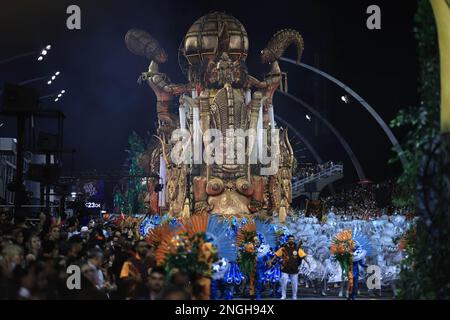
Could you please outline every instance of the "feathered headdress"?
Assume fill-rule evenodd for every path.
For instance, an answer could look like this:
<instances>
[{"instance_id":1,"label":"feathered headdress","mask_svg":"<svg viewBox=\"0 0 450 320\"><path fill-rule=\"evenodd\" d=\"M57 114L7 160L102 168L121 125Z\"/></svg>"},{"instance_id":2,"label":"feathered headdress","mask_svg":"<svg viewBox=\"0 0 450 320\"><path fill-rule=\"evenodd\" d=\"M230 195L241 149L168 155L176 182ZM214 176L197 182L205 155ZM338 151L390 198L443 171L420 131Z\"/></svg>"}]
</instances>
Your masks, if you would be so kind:
<instances>
[{"instance_id":1,"label":"feathered headdress","mask_svg":"<svg viewBox=\"0 0 450 320\"><path fill-rule=\"evenodd\" d=\"M357 231L353 231L349 229L340 232L333 238L330 250L332 254L337 255L345 255L350 254L354 256L354 261L359 260L367 256L372 256L373 252L372 246L368 238L363 234ZM356 249L358 251L356 255L354 255Z\"/></svg>"},{"instance_id":2,"label":"feathered headdress","mask_svg":"<svg viewBox=\"0 0 450 320\"><path fill-rule=\"evenodd\" d=\"M266 222L265 222L258 219L255 222L256 232L259 238L260 238L260 242L266 244L271 247L274 248L276 245L276 238L274 229L272 225Z\"/></svg>"},{"instance_id":3,"label":"feathered headdress","mask_svg":"<svg viewBox=\"0 0 450 320\"><path fill-rule=\"evenodd\" d=\"M198 214L190 217L190 218L183 222L180 228L180 233L187 233L188 238L197 235L195 234L206 233L208 225L208 220L209 216L206 214Z\"/></svg>"},{"instance_id":4,"label":"feathered headdress","mask_svg":"<svg viewBox=\"0 0 450 320\"><path fill-rule=\"evenodd\" d=\"M175 235L177 230L173 228L168 224L165 224L157 226L149 231L146 237L146 242L153 246L158 247L164 239Z\"/></svg>"},{"instance_id":5,"label":"feathered headdress","mask_svg":"<svg viewBox=\"0 0 450 320\"><path fill-rule=\"evenodd\" d=\"M156 247L155 256L156 261L158 265L162 265L166 258L169 253L176 253L177 248L181 243L182 240L178 234L180 229L174 229L168 224L164 224L152 230L147 237L147 242L148 242Z\"/></svg>"},{"instance_id":6,"label":"feathered headdress","mask_svg":"<svg viewBox=\"0 0 450 320\"><path fill-rule=\"evenodd\" d=\"M352 238L352 231L350 230L344 230L335 235L332 241L332 243L330 249L332 254L337 255L352 254L353 251L355 247L355 245Z\"/></svg>"},{"instance_id":7,"label":"feathered headdress","mask_svg":"<svg viewBox=\"0 0 450 320\"><path fill-rule=\"evenodd\" d=\"M229 236L228 231L228 227L227 223L214 215L209 216L209 217L206 235L208 240L212 242L215 247L217 248L219 257L227 259L229 261L235 261L237 253L235 244L233 238Z\"/></svg>"},{"instance_id":8,"label":"feathered headdress","mask_svg":"<svg viewBox=\"0 0 450 320\"><path fill-rule=\"evenodd\" d=\"M370 240L363 234L357 231L356 231L354 232L353 233L353 240L355 244L356 250L354 253L353 260L356 261L360 260L366 257L367 256L372 256L373 254L373 249Z\"/></svg>"}]
</instances>

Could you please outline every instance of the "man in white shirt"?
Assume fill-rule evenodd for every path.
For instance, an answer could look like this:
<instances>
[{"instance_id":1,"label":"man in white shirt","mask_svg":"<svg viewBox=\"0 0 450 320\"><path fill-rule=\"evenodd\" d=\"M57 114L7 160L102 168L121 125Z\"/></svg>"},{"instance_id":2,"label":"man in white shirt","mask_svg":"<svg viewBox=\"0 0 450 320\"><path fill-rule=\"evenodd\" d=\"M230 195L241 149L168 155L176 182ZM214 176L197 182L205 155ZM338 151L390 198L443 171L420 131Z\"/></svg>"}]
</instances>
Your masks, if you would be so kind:
<instances>
[{"instance_id":1,"label":"man in white shirt","mask_svg":"<svg viewBox=\"0 0 450 320\"><path fill-rule=\"evenodd\" d=\"M103 273L101 269L101 268L103 264L103 254L101 250L97 248L94 248L88 252L88 265L95 270L95 284L98 289L103 289L104 283L105 281Z\"/></svg>"}]
</instances>

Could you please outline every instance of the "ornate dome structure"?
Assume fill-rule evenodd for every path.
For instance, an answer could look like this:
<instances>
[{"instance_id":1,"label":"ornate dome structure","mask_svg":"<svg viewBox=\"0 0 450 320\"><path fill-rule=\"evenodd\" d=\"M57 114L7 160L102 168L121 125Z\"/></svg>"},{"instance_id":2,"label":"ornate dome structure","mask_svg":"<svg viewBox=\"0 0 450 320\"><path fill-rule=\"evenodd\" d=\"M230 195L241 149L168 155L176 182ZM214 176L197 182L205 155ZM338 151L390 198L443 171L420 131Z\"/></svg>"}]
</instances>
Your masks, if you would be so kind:
<instances>
[{"instance_id":1,"label":"ornate dome structure","mask_svg":"<svg viewBox=\"0 0 450 320\"><path fill-rule=\"evenodd\" d=\"M223 51L227 53L232 60L245 60L247 56L249 43L247 33L242 23L232 16L219 12L214 12L203 16L196 21L189 29L184 39L182 49L185 57L191 65L195 65L199 64L206 59L213 59L219 51Z\"/></svg>"}]
</instances>

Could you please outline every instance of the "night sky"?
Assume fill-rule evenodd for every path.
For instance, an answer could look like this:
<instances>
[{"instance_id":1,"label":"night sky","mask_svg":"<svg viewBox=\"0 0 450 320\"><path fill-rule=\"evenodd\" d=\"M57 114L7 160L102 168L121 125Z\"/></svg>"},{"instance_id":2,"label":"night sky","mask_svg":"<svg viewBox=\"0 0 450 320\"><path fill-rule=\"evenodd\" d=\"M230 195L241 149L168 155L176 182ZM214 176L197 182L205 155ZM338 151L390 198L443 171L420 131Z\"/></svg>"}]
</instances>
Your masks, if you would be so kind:
<instances>
[{"instance_id":1,"label":"night sky","mask_svg":"<svg viewBox=\"0 0 450 320\"><path fill-rule=\"evenodd\" d=\"M124 43L124 36L129 28L142 28L158 39L169 55L169 61L160 69L169 74L173 81L185 81L177 63L177 49L190 25L201 16L212 11L223 11L234 16L243 23L249 35L250 53L247 63L251 74L260 78L269 69L259 63L259 54L273 34L281 28L294 28L303 35L305 42L303 62L316 66L319 56L320 67L351 87L373 106L386 122L390 121L400 109L417 103L417 67L413 25L415 1L280 1L133 1L92 1L2 0L0 6L1 60L21 53L40 49L49 43L53 46L46 59L38 64L35 56L0 65L0 84L7 82L17 83L32 78L51 74L58 70L62 72L51 87L44 81L34 83L32 87L37 88L42 96L65 89L67 94L57 104L51 99L44 100L48 107L59 108L66 114L64 143L66 148L75 148L75 170L119 170L126 157L127 138L133 130L144 136L155 129L155 97L147 85L137 85L137 77L148 68L147 59L130 54ZM357 103L343 104L339 99L343 92L330 83L320 80L328 109L326 116L348 141L370 179L380 182L399 173L400 167L386 164L392 153L388 139L370 116ZM275 100L275 108L312 142L324 160L344 161L347 183L358 179L343 149L332 135L325 133L316 136L313 131L315 118L311 122L305 121L305 110L278 94ZM308 71L281 63L281 68L288 72L290 92L314 106L313 75ZM372 4L380 5L382 12L382 30L369 31L366 27L366 7ZM81 30L67 30L66 25L66 9L71 3L81 6ZM0 136L15 136L15 120L2 117L4 124L0 129ZM294 59L294 50L288 50L285 55ZM399 139L403 132L394 131Z\"/></svg>"}]
</instances>

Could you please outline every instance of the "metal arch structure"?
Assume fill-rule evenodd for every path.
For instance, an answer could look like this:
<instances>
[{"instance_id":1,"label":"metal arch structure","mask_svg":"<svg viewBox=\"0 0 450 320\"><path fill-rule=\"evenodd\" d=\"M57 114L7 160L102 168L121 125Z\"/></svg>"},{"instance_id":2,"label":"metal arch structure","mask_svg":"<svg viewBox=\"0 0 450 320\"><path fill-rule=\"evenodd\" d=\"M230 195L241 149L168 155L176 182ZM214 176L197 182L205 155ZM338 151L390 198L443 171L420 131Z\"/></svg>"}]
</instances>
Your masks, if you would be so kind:
<instances>
[{"instance_id":1,"label":"metal arch structure","mask_svg":"<svg viewBox=\"0 0 450 320\"><path fill-rule=\"evenodd\" d=\"M333 125L318 112L311 106L302 100L286 92L281 91L277 89L278 92L294 101L302 106L308 110L312 114L321 120L336 137L345 150L351 161L355 169L360 180L367 180L364 172L359 161L351 148L347 142Z\"/></svg>"},{"instance_id":2,"label":"metal arch structure","mask_svg":"<svg viewBox=\"0 0 450 320\"><path fill-rule=\"evenodd\" d=\"M405 167L407 162L402 149L398 141L393 133L388 126L380 116L365 100L349 87L339 80L327 73L312 66L308 65L304 63L298 63L290 58L280 57L280 60L289 63L302 67L322 76L331 81L343 89L349 94L364 107L377 122L387 136L396 151L397 152L403 167Z\"/></svg>"},{"instance_id":3,"label":"metal arch structure","mask_svg":"<svg viewBox=\"0 0 450 320\"><path fill-rule=\"evenodd\" d=\"M323 163L323 160L314 148L306 138L293 126L279 115L275 114L275 119L294 133L295 136L298 137L301 141L311 153L316 161L316 162L320 164ZM334 194L334 192L333 183L332 183L328 185L330 191Z\"/></svg>"},{"instance_id":4,"label":"metal arch structure","mask_svg":"<svg viewBox=\"0 0 450 320\"><path fill-rule=\"evenodd\" d=\"M296 135L311 153L315 159L317 163L321 164L323 161L317 152L305 137L293 126L285 120L280 116L276 114L275 115L275 119L279 122L284 126L286 127Z\"/></svg>"}]
</instances>

